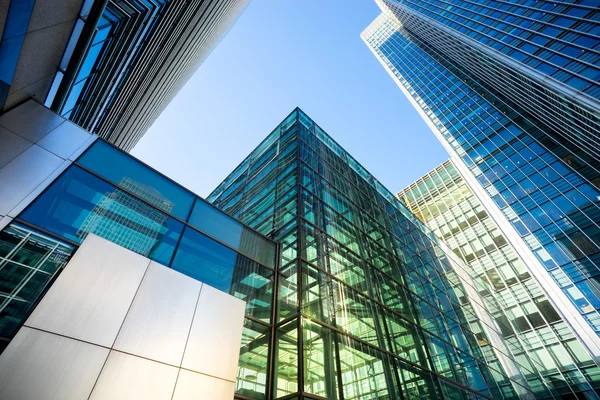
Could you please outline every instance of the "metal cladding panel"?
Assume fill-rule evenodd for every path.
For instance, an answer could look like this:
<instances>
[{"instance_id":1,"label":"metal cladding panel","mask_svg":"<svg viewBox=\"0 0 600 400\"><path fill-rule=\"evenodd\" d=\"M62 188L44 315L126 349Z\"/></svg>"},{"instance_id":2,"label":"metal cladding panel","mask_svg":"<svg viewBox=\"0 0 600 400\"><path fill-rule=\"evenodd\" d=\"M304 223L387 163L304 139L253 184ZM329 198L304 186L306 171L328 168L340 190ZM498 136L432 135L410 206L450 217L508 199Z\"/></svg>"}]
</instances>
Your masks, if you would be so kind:
<instances>
[{"instance_id":1,"label":"metal cladding panel","mask_svg":"<svg viewBox=\"0 0 600 400\"><path fill-rule=\"evenodd\" d=\"M108 349L33 329L23 327L0 357L0 400L30 400L34 399L53 400L76 400L87 399L108 356Z\"/></svg>"},{"instance_id":2,"label":"metal cladding panel","mask_svg":"<svg viewBox=\"0 0 600 400\"><path fill-rule=\"evenodd\" d=\"M152 261L142 282L115 343L115 349L179 367L181 363L187 339L202 285L202 283Z\"/></svg>"},{"instance_id":3,"label":"metal cladding panel","mask_svg":"<svg viewBox=\"0 0 600 400\"><path fill-rule=\"evenodd\" d=\"M66 121L60 125L36 143L40 146L66 160L83 145L92 135L78 126L68 121Z\"/></svg>"},{"instance_id":4,"label":"metal cladding panel","mask_svg":"<svg viewBox=\"0 0 600 400\"><path fill-rule=\"evenodd\" d=\"M0 168L4 167L7 164L14 159L32 145L32 142L25 139L20 136L15 134L4 128L0 127L0 143L3 143L0 147Z\"/></svg>"},{"instance_id":5,"label":"metal cladding panel","mask_svg":"<svg viewBox=\"0 0 600 400\"><path fill-rule=\"evenodd\" d=\"M222 400L229 400L233 398L234 394L234 383L229 381L224 380L182 369L180 372L174 394L172 400L195 400L199 399Z\"/></svg>"},{"instance_id":6,"label":"metal cladding panel","mask_svg":"<svg viewBox=\"0 0 600 400\"><path fill-rule=\"evenodd\" d=\"M0 215L5 216L33 191L62 164L64 160L36 145L33 145L26 150L6 165L0 169Z\"/></svg>"},{"instance_id":7,"label":"metal cladding panel","mask_svg":"<svg viewBox=\"0 0 600 400\"><path fill-rule=\"evenodd\" d=\"M201 291L182 365L183 368L209 375L234 382L236 378L239 347L241 341L245 308L244 302L214 288L204 285Z\"/></svg>"},{"instance_id":8,"label":"metal cladding panel","mask_svg":"<svg viewBox=\"0 0 600 400\"><path fill-rule=\"evenodd\" d=\"M34 143L38 141L66 120L33 100L30 100L6 113L0 116L0 126L5 128Z\"/></svg>"},{"instance_id":9,"label":"metal cladding panel","mask_svg":"<svg viewBox=\"0 0 600 400\"><path fill-rule=\"evenodd\" d=\"M147 258L91 234L86 239L45 297L26 322L25 325L108 347L112 347L149 263Z\"/></svg>"},{"instance_id":10,"label":"metal cladding panel","mask_svg":"<svg viewBox=\"0 0 600 400\"><path fill-rule=\"evenodd\" d=\"M178 368L112 350L89 399L91 400L166 400L171 399L177 378Z\"/></svg>"}]
</instances>

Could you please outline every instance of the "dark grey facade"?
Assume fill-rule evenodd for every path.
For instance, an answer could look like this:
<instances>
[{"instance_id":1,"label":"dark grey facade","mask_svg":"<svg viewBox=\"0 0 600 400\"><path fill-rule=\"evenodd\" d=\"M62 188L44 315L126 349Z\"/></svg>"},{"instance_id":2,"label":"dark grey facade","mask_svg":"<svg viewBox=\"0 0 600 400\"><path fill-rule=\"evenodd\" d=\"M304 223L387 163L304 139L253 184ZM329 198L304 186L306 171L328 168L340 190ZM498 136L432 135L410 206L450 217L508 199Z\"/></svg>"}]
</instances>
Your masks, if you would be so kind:
<instances>
[{"instance_id":1,"label":"dark grey facade","mask_svg":"<svg viewBox=\"0 0 600 400\"><path fill-rule=\"evenodd\" d=\"M28 98L33 97L85 129L128 151L134 146L191 75L208 55L248 4L249 0L133 0L129 1L107 0L67 0L58 2L49 0L1 0L0 6L0 110L13 107Z\"/></svg>"}]
</instances>

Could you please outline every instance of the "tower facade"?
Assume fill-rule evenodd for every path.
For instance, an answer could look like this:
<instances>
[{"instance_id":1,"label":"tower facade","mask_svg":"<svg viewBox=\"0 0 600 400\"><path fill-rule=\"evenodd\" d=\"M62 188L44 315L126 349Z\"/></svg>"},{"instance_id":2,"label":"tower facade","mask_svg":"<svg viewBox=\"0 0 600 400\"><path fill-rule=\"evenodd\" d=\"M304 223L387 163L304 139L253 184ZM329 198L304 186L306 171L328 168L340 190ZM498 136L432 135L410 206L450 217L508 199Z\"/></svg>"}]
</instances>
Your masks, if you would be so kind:
<instances>
[{"instance_id":1,"label":"tower facade","mask_svg":"<svg viewBox=\"0 0 600 400\"><path fill-rule=\"evenodd\" d=\"M88 131L94 133L127 151L131 150L162 111L218 43L246 7L248 0L173 0L135 0L126 2L115 0L68 0L58 3L39 0L7 0L0 7L0 110L9 109L32 97L45 104Z\"/></svg>"},{"instance_id":2,"label":"tower facade","mask_svg":"<svg viewBox=\"0 0 600 400\"><path fill-rule=\"evenodd\" d=\"M591 21L598 11L586 2L554 5L550 2L525 2L470 4L466 6L460 2L446 2L446 12L429 2L395 1L378 1L383 13L361 34L363 39L455 160L456 165L480 200L524 262L530 274L536 278L562 317L597 361L600 326L600 286L597 281L600 271L600 230L599 185L600 175L595 124L600 113L597 98L597 82L584 77L579 69L568 70L571 65L587 64L592 72L597 70L597 22ZM555 65L550 70L543 65L559 60L559 56L569 60L563 66ZM579 49L578 54L572 53L569 46ZM520 56L523 51L534 51L530 55ZM507 17L505 22L498 21L501 16ZM569 21L569 27L559 27Z\"/></svg>"},{"instance_id":3,"label":"tower facade","mask_svg":"<svg viewBox=\"0 0 600 400\"><path fill-rule=\"evenodd\" d=\"M493 297L484 299L483 294L494 290L488 280L476 275L395 197L302 111L296 108L236 169L206 200L280 243L280 257L276 278L271 357L266 371L273 398L367 399L372 398L551 398L559 392L552 379L543 378L541 360L530 358L517 340L508 346L502 334L504 319L493 317L504 312ZM259 371L248 368L238 376L238 393L251 398L263 398L255 381Z\"/></svg>"},{"instance_id":4,"label":"tower facade","mask_svg":"<svg viewBox=\"0 0 600 400\"><path fill-rule=\"evenodd\" d=\"M563 396L588 394L589 398L599 384L600 369L583 344L579 342L567 323L559 314L537 279L531 275L525 263L457 169L453 160L449 160L428 173L397 194L398 198L466 263L472 272L490 284L490 291L480 293L486 301L498 302L500 308L495 316L502 335L510 347L516 342L520 343L519 349L512 350L524 359L532 358L541 360L543 367L539 370L546 379L553 381L559 392Z\"/></svg>"}]
</instances>

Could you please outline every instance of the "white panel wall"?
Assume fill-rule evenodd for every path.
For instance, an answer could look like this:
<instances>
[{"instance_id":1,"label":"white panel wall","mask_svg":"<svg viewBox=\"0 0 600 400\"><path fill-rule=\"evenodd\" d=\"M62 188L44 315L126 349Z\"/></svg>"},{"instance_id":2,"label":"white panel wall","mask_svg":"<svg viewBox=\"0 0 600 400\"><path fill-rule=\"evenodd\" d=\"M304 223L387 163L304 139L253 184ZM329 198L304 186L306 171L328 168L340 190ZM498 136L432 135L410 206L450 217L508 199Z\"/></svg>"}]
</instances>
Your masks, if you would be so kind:
<instances>
[{"instance_id":1,"label":"white panel wall","mask_svg":"<svg viewBox=\"0 0 600 400\"><path fill-rule=\"evenodd\" d=\"M0 400L58 399L93 400L138 399L151 400L192 399L229 400L233 397L243 325L245 305L242 301L94 235L90 234L0 358Z\"/></svg>"},{"instance_id":2,"label":"white panel wall","mask_svg":"<svg viewBox=\"0 0 600 400\"><path fill-rule=\"evenodd\" d=\"M75 156L91 145L96 137L61 117L35 101L31 100L0 116L0 219L3 225L7 223L19 213L71 163Z\"/></svg>"}]
</instances>

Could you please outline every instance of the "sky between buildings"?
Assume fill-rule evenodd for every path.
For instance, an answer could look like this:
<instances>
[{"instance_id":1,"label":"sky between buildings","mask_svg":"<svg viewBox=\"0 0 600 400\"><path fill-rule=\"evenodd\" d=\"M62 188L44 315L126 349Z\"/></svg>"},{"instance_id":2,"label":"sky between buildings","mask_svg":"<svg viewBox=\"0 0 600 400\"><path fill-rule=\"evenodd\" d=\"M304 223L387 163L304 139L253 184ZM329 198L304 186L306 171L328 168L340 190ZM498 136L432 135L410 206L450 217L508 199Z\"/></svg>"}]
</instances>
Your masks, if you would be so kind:
<instances>
[{"instance_id":1,"label":"sky between buildings","mask_svg":"<svg viewBox=\"0 0 600 400\"><path fill-rule=\"evenodd\" d=\"M252 0L238 21L220 44L183 88L134 149L132 154L201 196L207 196L297 105L301 108L391 191L397 192L448 158L447 153L361 39L359 34L380 12L373 0Z\"/></svg>"}]
</instances>

